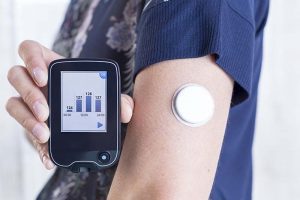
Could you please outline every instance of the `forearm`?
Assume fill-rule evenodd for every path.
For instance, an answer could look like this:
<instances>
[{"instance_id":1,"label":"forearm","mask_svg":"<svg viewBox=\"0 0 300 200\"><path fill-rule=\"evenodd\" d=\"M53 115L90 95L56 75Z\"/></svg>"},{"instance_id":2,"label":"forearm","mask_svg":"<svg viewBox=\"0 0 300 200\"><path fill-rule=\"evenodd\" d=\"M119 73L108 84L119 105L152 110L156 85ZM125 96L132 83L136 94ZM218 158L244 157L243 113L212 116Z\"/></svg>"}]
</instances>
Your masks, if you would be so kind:
<instances>
[{"instance_id":1,"label":"forearm","mask_svg":"<svg viewBox=\"0 0 300 200\"><path fill-rule=\"evenodd\" d=\"M198 60L193 59L178 61L168 61L147 69L138 76L136 81L134 94L135 106L133 118L129 125L120 162L109 195L109 199L196 199L207 199L211 189L214 177L225 130L232 91L233 84L231 79L219 68L214 64L210 57L205 57ZM195 128L189 127L179 122L172 113L171 108L171 100L175 90L182 85L189 82L201 84L209 90L215 101L215 110L213 118L206 124L200 127ZM216 84L216 80L221 84Z\"/></svg>"}]
</instances>

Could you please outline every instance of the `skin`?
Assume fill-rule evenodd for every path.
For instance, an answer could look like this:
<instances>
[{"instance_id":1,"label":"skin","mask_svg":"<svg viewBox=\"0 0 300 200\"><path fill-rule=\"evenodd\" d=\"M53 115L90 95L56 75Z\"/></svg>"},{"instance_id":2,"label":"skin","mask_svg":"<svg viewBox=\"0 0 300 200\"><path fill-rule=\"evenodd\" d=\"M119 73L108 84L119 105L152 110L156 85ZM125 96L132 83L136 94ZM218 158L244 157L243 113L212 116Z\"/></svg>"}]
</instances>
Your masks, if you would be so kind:
<instances>
[{"instance_id":1,"label":"skin","mask_svg":"<svg viewBox=\"0 0 300 200\"><path fill-rule=\"evenodd\" d=\"M233 81L226 73L217 66L212 56L207 56L201 58L174 60L167 61L155 64L145 69L137 76L134 89L134 95L135 108L132 119L128 128L122 154L113 182L109 195L109 200L129 200L133 199L154 200L174 200L193 199L208 200L215 175L218 160L226 126L233 88ZM189 127L179 122L172 113L171 108L171 100L176 89L187 83L196 83L206 87L213 97L215 104L214 116L209 122L202 126L195 128Z\"/></svg>"},{"instance_id":2,"label":"skin","mask_svg":"<svg viewBox=\"0 0 300 200\"><path fill-rule=\"evenodd\" d=\"M212 187L226 126L233 88L233 81L215 62L213 55L199 58L174 60L157 63L147 68L138 74L135 82L133 100L126 95L122 95L122 121L125 123L130 121L118 167L108 196L108 200L132 200L181 199L208 199ZM28 132L29 137L35 145L46 168L50 169L54 166L49 159L47 148L47 142L49 138L49 131L44 122L47 118L49 112L45 97L42 91L47 82L47 74L40 76L41 80L35 76L37 68L41 69L43 73L47 73L48 62L61 57L37 43L32 41L25 41L20 45L19 54L25 63L25 67L19 66L12 68L8 74L9 81L16 89L22 97L12 97L7 104L7 110ZM196 83L206 87L214 99L215 103L215 110L213 118L206 124L196 128L189 127L179 122L171 112L171 100L175 90L185 83ZM40 101L45 107L43 114L35 112L34 105ZM38 123L45 129L41 134L31 134Z\"/></svg>"},{"instance_id":3,"label":"skin","mask_svg":"<svg viewBox=\"0 0 300 200\"><path fill-rule=\"evenodd\" d=\"M63 57L48 49L35 41L25 40L19 46L19 54L24 62L24 66L18 65L12 67L9 71L7 75L8 80L13 87L14 87L20 96L12 97L7 101L6 109L11 116L20 124L24 127L26 136L36 149L42 162L47 169L52 169L55 167L49 157L48 148L48 142L50 134L47 126L45 122L49 115L49 108L46 100L48 75L48 67L52 60L64 58ZM131 118L134 104L132 99L130 96L122 94L121 97L121 121L124 123L128 123Z\"/></svg>"}]
</instances>

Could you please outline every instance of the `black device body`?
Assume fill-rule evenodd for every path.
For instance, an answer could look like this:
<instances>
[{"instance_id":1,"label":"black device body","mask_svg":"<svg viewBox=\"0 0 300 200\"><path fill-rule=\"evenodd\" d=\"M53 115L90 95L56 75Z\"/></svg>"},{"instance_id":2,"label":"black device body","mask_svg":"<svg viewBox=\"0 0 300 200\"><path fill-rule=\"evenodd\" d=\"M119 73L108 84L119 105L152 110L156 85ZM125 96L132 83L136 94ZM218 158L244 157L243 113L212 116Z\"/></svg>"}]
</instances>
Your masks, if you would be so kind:
<instances>
[{"instance_id":1,"label":"black device body","mask_svg":"<svg viewBox=\"0 0 300 200\"><path fill-rule=\"evenodd\" d=\"M81 168L86 168L90 170L94 170L106 168L111 166L117 162L120 154L121 123L120 120L120 74L118 64L114 61L106 59L63 59L54 61L49 65L48 96L50 114L48 122L50 130L49 151L50 157L56 166L67 168L74 172L79 172ZM95 77L92 73L98 73L106 79L106 95L100 96L95 96L95 101L92 92L85 94L90 96L74 96L74 104L77 110L72 106L68 106L66 112L64 111L63 98L64 92L71 92L63 90L63 76L72 78L72 74L77 76L81 74L89 75L86 77ZM97 130L89 131L82 130L72 131L72 126L80 127L82 125L80 119L86 120L85 122L89 123L95 119L98 120L98 115L104 119L106 114L105 130L97 132ZM93 84L89 78L84 79L84 77L73 84L80 88L83 83L92 88L96 86L100 87L97 81ZM104 114L91 112L93 103L98 105L99 111L106 109ZM69 130L65 133L62 124L67 122ZM87 121L84 117L90 117L94 114L93 120ZM97 121L98 127L104 125ZM69 120L76 117L73 123ZM85 101L86 106L86 110L83 109ZM86 81L90 81L90 84L86 84ZM64 83L70 86L68 82ZM96 102L97 98L101 99ZM69 87L71 91L73 87ZM101 91L93 91L96 93Z\"/></svg>"}]
</instances>

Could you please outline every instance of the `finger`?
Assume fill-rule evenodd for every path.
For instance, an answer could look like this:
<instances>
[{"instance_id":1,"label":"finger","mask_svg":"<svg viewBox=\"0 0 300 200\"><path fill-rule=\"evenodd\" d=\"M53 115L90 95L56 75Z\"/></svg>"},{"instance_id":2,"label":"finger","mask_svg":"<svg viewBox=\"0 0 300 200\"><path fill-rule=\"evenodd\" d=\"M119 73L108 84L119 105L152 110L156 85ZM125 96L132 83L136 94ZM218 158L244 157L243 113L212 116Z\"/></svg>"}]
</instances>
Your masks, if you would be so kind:
<instances>
[{"instance_id":1,"label":"finger","mask_svg":"<svg viewBox=\"0 0 300 200\"><path fill-rule=\"evenodd\" d=\"M25 40L19 45L19 49L18 51L20 56L23 60L31 76L38 86L42 87L46 85L47 84L48 76L48 71L47 69L49 64L54 60L62 58L63 57L59 55L43 46L37 42L29 40Z\"/></svg>"},{"instance_id":2,"label":"finger","mask_svg":"<svg viewBox=\"0 0 300 200\"><path fill-rule=\"evenodd\" d=\"M38 120L42 122L47 120L49 114L49 110L47 102L45 97L41 90L34 83L30 77L27 71L24 67L20 66L13 66L9 71L7 77L9 81L21 96L27 105L34 114Z\"/></svg>"},{"instance_id":3,"label":"finger","mask_svg":"<svg viewBox=\"0 0 300 200\"><path fill-rule=\"evenodd\" d=\"M54 164L49 157L49 154L48 156L45 154L43 155L41 160L44 165L46 169L50 170L54 168L56 166Z\"/></svg>"},{"instance_id":4,"label":"finger","mask_svg":"<svg viewBox=\"0 0 300 200\"><path fill-rule=\"evenodd\" d=\"M28 109L26 105L20 97L13 97L8 100L8 101L6 105L6 109L9 114L20 124L36 138L39 143L44 143L48 141L50 135L49 130L47 126L44 122L38 122L31 112Z\"/></svg>"},{"instance_id":5,"label":"finger","mask_svg":"<svg viewBox=\"0 0 300 200\"><path fill-rule=\"evenodd\" d=\"M131 119L133 113L134 105L133 99L130 96L123 94L121 96L121 119L122 123L128 123Z\"/></svg>"},{"instance_id":6,"label":"finger","mask_svg":"<svg viewBox=\"0 0 300 200\"><path fill-rule=\"evenodd\" d=\"M40 147L38 151L39 155L40 158L42 162L46 169L50 170L54 168L55 166L53 162L51 160L49 156L48 149L48 143L44 143L46 144L38 144L39 146Z\"/></svg>"},{"instance_id":7,"label":"finger","mask_svg":"<svg viewBox=\"0 0 300 200\"><path fill-rule=\"evenodd\" d=\"M55 166L51 160L49 155L48 146L48 142L43 144L39 143L35 137L33 137L31 133L27 131L26 130L26 135L29 140L30 140L32 144L35 148L37 151L41 161L45 167L45 168L49 170L54 168Z\"/></svg>"}]
</instances>

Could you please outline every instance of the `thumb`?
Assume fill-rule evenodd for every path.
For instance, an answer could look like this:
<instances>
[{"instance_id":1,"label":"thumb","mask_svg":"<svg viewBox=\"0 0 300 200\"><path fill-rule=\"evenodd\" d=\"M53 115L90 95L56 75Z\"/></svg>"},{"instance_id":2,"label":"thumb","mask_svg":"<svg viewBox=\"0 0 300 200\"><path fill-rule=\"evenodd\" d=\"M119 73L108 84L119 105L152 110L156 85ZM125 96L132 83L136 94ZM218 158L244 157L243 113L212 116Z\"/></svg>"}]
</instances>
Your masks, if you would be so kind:
<instances>
[{"instance_id":1,"label":"thumb","mask_svg":"<svg viewBox=\"0 0 300 200\"><path fill-rule=\"evenodd\" d=\"M130 96L123 94L121 96L121 122L123 123L127 123L131 120L132 114L133 116L134 103L133 99Z\"/></svg>"}]
</instances>

